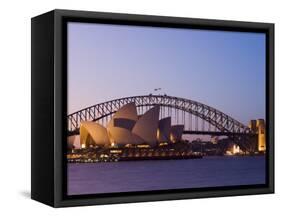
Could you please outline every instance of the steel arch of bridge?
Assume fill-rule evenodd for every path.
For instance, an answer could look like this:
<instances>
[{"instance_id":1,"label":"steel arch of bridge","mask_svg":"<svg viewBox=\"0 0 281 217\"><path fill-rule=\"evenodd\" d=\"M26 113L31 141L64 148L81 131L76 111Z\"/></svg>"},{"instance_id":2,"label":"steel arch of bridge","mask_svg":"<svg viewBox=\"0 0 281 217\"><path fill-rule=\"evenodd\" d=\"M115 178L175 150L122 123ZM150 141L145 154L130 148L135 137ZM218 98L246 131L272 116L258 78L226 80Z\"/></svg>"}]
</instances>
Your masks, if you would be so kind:
<instances>
[{"instance_id":1,"label":"steel arch of bridge","mask_svg":"<svg viewBox=\"0 0 281 217\"><path fill-rule=\"evenodd\" d=\"M246 126L228 115L214 108L199 102L188 99L164 95L144 95L142 96L135 96L122 98L109 101L94 105L83 109L71 114L67 116L68 126L68 132L78 132L81 121L96 121L106 117L114 113L126 104L133 102L135 103L137 107L150 106L160 105L162 107L167 107L183 111L191 114L198 117L207 122L216 128L219 132L250 134L251 130Z\"/></svg>"}]
</instances>

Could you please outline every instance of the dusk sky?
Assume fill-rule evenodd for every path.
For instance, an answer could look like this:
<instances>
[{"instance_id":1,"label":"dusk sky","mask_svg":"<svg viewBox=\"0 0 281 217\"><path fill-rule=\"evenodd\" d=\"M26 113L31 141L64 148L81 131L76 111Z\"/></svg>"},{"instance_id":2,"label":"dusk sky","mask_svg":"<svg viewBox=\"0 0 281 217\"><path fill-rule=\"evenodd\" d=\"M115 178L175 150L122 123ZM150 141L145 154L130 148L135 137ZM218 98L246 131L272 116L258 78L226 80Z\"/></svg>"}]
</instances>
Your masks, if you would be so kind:
<instances>
[{"instance_id":1,"label":"dusk sky","mask_svg":"<svg viewBox=\"0 0 281 217\"><path fill-rule=\"evenodd\" d=\"M250 33L166 28L152 27L143 27L120 25L76 23L68 23L68 114L92 105L117 98L154 93L154 88L163 88L160 93L194 100L208 105L220 110L246 125L252 119L265 118L265 33Z\"/></svg>"}]
</instances>

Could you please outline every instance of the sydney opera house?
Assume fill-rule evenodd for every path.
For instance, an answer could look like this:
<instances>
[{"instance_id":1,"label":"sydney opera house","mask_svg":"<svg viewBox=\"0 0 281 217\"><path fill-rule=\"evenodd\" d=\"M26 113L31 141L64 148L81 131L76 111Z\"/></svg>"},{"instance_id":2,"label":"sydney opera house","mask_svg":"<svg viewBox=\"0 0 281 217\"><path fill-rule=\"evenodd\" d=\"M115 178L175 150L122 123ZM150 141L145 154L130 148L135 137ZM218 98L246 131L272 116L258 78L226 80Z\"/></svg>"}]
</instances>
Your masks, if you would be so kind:
<instances>
[{"instance_id":1,"label":"sydney opera house","mask_svg":"<svg viewBox=\"0 0 281 217\"><path fill-rule=\"evenodd\" d=\"M159 120L160 106L154 106L142 115L138 115L135 103L128 103L117 111L113 116L111 120L107 123L106 127L96 122L90 121L81 122L80 127L80 135L70 136L68 138L68 148L82 148L99 146L100 147L123 147L133 145L143 145L151 147L155 147L161 144L175 143L180 141L183 133L184 127L183 125L171 125L171 117L167 117Z\"/></svg>"}]
</instances>

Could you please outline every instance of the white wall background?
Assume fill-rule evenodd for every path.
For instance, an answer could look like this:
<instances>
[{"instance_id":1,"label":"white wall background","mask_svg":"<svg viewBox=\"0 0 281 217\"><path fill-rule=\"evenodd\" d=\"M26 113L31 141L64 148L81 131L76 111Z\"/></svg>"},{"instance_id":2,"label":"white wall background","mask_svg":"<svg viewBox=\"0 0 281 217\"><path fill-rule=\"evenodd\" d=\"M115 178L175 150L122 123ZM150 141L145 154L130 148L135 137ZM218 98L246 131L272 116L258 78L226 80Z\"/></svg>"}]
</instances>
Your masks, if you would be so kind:
<instances>
[{"instance_id":1,"label":"white wall background","mask_svg":"<svg viewBox=\"0 0 281 217\"><path fill-rule=\"evenodd\" d=\"M43 1L35 0L8 0L2 0L0 4L1 8L0 31L0 108L0 133L1 137L0 150L0 216L17 216L21 215L36 216L135 216L204 216L235 216L239 215L246 216L263 216L280 213L280 177L280 151L281 133L277 133L281 128L281 120L280 113L276 112L276 195L245 196L218 198L145 203L83 207L58 209L51 208L29 199L30 185L30 53L30 18L55 8L97 11L132 13L142 14L161 15L216 19L271 22L276 24L275 46L276 62L275 66L276 82L276 111L281 109L281 101L278 95L281 90L281 86L277 85L281 82L279 58L281 50L280 44L281 32L280 26L281 20L279 0L254 1L238 0L214 0L210 1L196 0L174 0L170 1L158 0L105 0L101 1L89 0L78 1L70 0L47 0Z\"/></svg>"}]
</instances>

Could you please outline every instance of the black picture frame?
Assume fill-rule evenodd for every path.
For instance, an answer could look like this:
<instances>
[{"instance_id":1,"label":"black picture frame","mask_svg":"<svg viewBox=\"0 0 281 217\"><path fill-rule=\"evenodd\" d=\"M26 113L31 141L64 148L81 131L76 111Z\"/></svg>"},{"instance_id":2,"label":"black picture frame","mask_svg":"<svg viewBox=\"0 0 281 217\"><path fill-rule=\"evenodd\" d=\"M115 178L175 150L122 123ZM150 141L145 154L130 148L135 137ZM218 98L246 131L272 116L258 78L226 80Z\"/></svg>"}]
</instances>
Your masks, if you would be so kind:
<instances>
[{"instance_id":1,"label":"black picture frame","mask_svg":"<svg viewBox=\"0 0 281 217\"><path fill-rule=\"evenodd\" d=\"M31 68L32 98L31 113L32 119L31 170L32 174L31 181L31 198L54 207L61 207L87 205L137 202L182 199L230 196L274 193L274 24L266 23L197 19L174 17L155 16L109 13L65 10L54 10L39 16L32 18L31 41L32 61ZM218 30L250 32L261 32L266 33L266 124L267 135L266 140L268 146L266 154L267 162L267 184L246 186L204 188L187 190L169 190L104 194L94 195L66 196L66 161L65 157L66 149L63 145L66 141L66 121L67 91L66 26L67 21L103 23L149 26L156 26L176 28L184 28Z\"/></svg>"}]
</instances>

